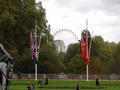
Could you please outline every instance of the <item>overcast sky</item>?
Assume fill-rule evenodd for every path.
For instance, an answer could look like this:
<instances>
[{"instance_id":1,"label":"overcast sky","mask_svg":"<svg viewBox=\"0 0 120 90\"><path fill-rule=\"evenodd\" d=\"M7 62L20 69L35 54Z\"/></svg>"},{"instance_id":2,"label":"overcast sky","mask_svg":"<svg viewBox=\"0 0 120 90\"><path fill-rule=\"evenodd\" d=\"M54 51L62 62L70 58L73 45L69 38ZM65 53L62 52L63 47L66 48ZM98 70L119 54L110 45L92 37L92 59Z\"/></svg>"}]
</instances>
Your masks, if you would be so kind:
<instances>
[{"instance_id":1,"label":"overcast sky","mask_svg":"<svg viewBox=\"0 0 120 90\"><path fill-rule=\"evenodd\" d=\"M64 29L69 29L73 31L80 40L80 35L82 30L85 29L86 25L86 18L88 18L88 24L89 22L88 28L91 33L93 30L93 35L101 35L104 39L105 41L114 42L119 42L120 40L120 0L35 0L38 2L38 1L42 1L43 5L43 6L46 10L46 14L48 22L51 26L51 32L52 34L59 30L63 28ZM64 37L64 41L65 39L65 37L68 38L65 36L62 36L58 35L54 37L57 38ZM71 38L70 39L71 41Z\"/></svg>"}]
</instances>

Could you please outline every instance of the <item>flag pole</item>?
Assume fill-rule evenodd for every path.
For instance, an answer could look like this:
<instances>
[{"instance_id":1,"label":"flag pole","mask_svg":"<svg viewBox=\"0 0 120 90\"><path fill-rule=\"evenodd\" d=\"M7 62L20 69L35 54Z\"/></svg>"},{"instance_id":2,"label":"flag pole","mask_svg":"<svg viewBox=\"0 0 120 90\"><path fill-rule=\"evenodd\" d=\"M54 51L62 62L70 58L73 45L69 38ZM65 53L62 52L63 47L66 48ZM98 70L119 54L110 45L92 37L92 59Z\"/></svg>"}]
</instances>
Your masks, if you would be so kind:
<instances>
[{"instance_id":1,"label":"flag pole","mask_svg":"<svg viewBox=\"0 0 120 90\"><path fill-rule=\"evenodd\" d=\"M87 82L89 77L88 74L88 62L86 65L86 80ZM89 61L88 49L88 32L86 33L87 35L87 57ZM86 30L88 30L88 18L86 18Z\"/></svg>"},{"instance_id":2,"label":"flag pole","mask_svg":"<svg viewBox=\"0 0 120 90\"><path fill-rule=\"evenodd\" d=\"M86 66L86 73L87 77L86 75L86 81L88 81L88 63Z\"/></svg>"},{"instance_id":3,"label":"flag pole","mask_svg":"<svg viewBox=\"0 0 120 90\"><path fill-rule=\"evenodd\" d=\"M35 65L35 80L37 80L37 62Z\"/></svg>"},{"instance_id":4,"label":"flag pole","mask_svg":"<svg viewBox=\"0 0 120 90\"><path fill-rule=\"evenodd\" d=\"M35 53L37 53L37 32L36 25L36 21L35 23L35 38L36 42L35 46L36 50ZM35 67L35 80L37 80L37 60L38 56L36 56Z\"/></svg>"}]
</instances>

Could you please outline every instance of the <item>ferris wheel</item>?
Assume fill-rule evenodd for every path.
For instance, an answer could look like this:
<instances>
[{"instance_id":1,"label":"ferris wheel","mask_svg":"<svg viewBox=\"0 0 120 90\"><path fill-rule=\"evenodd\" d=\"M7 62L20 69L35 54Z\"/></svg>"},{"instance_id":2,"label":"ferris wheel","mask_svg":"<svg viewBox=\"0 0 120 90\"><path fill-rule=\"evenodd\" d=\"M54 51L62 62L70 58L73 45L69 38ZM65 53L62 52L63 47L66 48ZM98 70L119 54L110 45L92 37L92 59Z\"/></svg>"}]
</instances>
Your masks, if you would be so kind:
<instances>
[{"instance_id":1,"label":"ferris wheel","mask_svg":"<svg viewBox=\"0 0 120 90\"><path fill-rule=\"evenodd\" d=\"M65 44L66 48L69 44L74 43L78 43L79 41L78 37L77 36L72 30L68 29L61 29L57 31L52 35L54 36L54 40L62 40Z\"/></svg>"}]
</instances>

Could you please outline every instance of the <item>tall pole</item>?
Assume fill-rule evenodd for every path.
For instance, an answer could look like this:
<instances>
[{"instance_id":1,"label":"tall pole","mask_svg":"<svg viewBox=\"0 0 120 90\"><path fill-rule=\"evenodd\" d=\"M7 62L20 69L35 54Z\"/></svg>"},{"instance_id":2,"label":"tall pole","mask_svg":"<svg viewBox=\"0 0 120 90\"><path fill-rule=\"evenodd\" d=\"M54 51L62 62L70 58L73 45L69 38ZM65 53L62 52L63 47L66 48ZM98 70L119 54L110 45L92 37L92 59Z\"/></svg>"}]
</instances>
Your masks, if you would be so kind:
<instances>
[{"instance_id":1,"label":"tall pole","mask_svg":"<svg viewBox=\"0 0 120 90\"><path fill-rule=\"evenodd\" d=\"M37 22L35 20L35 34L36 42L35 46L36 50L36 53L38 53L37 50L38 46L37 48L37 30L36 26ZM37 80L37 64L38 54L36 54L36 58L35 65L35 80ZM36 2L36 1L37 0L33 1Z\"/></svg>"},{"instance_id":2,"label":"tall pole","mask_svg":"<svg viewBox=\"0 0 120 90\"><path fill-rule=\"evenodd\" d=\"M86 64L86 81L88 81L88 64ZM89 61L88 49L88 32L86 33L87 35L87 57ZM88 30L88 19L86 19L86 30Z\"/></svg>"},{"instance_id":3,"label":"tall pole","mask_svg":"<svg viewBox=\"0 0 120 90\"><path fill-rule=\"evenodd\" d=\"M88 30L88 18L86 18L86 30Z\"/></svg>"},{"instance_id":4,"label":"tall pole","mask_svg":"<svg viewBox=\"0 0 120 90\"><path fill-rule=\"evenodd\" d=\"M36 42L35 47L36 51L34 52L37 53L37 32L36 25L36 21L35 23L35 42L36 40L35 44ZM38 56L36 53L35 57L36 57L35 66L35 80L37 80L37 60Z\"/></svg>"},{"instance_id":5,"label":"tall pole","mask_svg":"<svg viewBox=\"0 0 120 90\"><path fill-rule=\"evenodd\" d=\"M35 80L37 80L37 62L35 65Z\"/></svg>"},{"instance_id":6,"label":"tall pole","mask_svg":"<svg viewBox=\"0 0 120 90\"><path fill-rule=\"evenodd\" d=\"M87 76L86 77L86 81L88 81L88 63L86 66L86 72Z\"/></svg>"}]
</instances>

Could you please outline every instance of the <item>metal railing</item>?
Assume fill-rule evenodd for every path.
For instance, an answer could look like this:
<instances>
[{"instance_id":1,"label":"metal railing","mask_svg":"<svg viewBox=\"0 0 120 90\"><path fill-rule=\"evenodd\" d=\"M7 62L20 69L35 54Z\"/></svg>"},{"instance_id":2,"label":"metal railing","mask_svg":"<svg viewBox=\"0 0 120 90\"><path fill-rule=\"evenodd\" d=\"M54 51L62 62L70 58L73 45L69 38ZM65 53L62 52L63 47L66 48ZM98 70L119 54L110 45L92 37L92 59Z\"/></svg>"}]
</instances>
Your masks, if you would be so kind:
<instances>
[{"instance_id":1,"label":"metal railing","mask_svg":"<svg viewBox=\"0 0 120 90\"><path fill-rule=\"evenodd\" d=\"M38 74L37 78L38 76L38 79L44 79L48 78L48 79L63 80L86 80L86 75L78 74ZM118 74L113 74L107 75L109 74L100 75L90 74L89 76L89 80L96 80L97 77L99 80L120 80L120 75ZM21 79L35 79L35 74L21 74ZM13 79L18 79L18 75L17 74L13 74Z\"/></svg>"}]
</instances>

